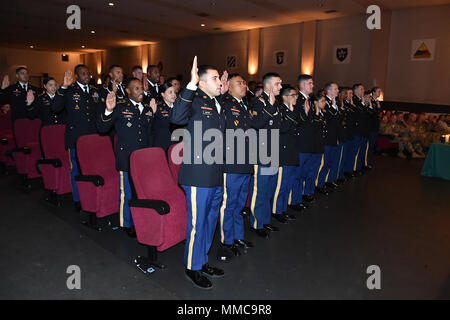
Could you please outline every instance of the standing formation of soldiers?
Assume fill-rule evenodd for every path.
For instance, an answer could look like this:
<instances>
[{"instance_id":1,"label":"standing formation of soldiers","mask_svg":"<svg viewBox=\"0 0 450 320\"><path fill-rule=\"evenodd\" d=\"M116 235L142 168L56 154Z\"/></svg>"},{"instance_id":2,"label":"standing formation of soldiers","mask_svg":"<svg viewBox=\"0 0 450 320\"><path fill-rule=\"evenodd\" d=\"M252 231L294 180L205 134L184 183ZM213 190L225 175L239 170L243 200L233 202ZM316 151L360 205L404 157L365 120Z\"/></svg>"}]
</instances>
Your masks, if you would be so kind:
<instances>
[{"instance_id":1,"label":"standing formation of soldiers","mask_svg":"<svg viewBox=\"0 0 450 320\"><path fill-rule=\"evenodd\" d=\"M158 83L161 75L157 66L149 66L145 75L139 66L133 68L132 76L124 81L123 69L117 65L110 66L107 81L100 90L89 84L91 77L87 65L76 65L74 72L66 71L61 88L52 77L44 80L44 92L38 95L38 89L28 84L28 73L25 67L17 69L18 83L10 85L7 77L3 78L0 100L11 102L13 119L40 117L43 125L66 124L66 147L70 153L73 196L75 203L79 207L79 198L75 181L78 170L75 141L81 136L94 133L109 134L115 146L116 164L120 179L119 213L121 227L131 236L136 236L128 203L133 196L132 180L130 174L130 155L136 150L148 147L160 147L167 151L174 142L171 138L174 128L184 128L193 141L201 135L202 149L186 152L192 159L182 162L179 174L179 183L185 192L188 211L186 242L184 258L187 278L200 288L207 289L212 287L211 277L222 277L225 271L208 263L208 253L219 221L220 241L217 259L224 262L242 254L240 250L251 248L254 244L245 239L243 212L248 212L250 227L260 237L269 239L271 233L280 229L272 224L272 218L284 225L297 217L291 213L306 210L315 199L316 192L327 195L345 181L372 168L372 154L379 124L379 87L367 93L361 84L355 84L352 89L330 82L317 95L313 94L314 85L312 76L303 74L298 77L297 89L288 85L283 86L281 76L276 73L266 73L260 86L253 82L249 91L244 76L237 74L220 73L216 67L209 65L197 66L196 56L193 62L190 82L180 92L180 82L172 77L162 84ZM245 153L235 153L231 162L208 164L196 161L208 144L202 136L209 129L216 129L223 133L224 145L228 146L231 138L237 144L238 136L225 134L226 130L247 132L251 129L255 131L258 143L255 150L251 145L249 135L244 138ZM259 155L276 150L280 160L275 164L267 161ZM200 133L195 126L195 122L202 122Z\"/></svg>"}]
</instances>

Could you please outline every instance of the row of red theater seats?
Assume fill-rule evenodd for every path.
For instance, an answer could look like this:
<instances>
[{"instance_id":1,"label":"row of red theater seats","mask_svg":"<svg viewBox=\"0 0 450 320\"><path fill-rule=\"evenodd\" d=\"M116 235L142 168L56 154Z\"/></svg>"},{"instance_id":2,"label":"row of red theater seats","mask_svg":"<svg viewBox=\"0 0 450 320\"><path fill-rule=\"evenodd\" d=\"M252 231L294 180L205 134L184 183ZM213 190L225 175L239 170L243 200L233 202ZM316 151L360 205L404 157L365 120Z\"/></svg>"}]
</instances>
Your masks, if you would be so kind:
<instances>
[{"instance_id":1,"label":"row of red theater seats","mask_svg":"<svg viewBox=\"0 0 450 320\"><path fill-rule=\"evenodd\" d=\"M169 164L162 148L146 148L134 152L130 159L131 174L137 197L130 201L130 205L138 242L161 252L184 240L186 236L187 209L185 195L177 182L179 167L169 156ZM0 136L2 140L0 161L4 161L8 165L15 165L18 173L24 175L29 179L43 177L44 188L59 195L72 192L70 180L70 166L69 155L64 145L65 125L58 125L41 127L40 120L19 119L13 123L13 132L0 132ZM80 137L77 142L77 152L80 174L76 179L82 210L101 218L118 213L119 207L119 175L115 165L115 156L109 137L93 134ZM176 147L182 157L182 145L172 145L170 152Z\"/></svg>"}]
</instances>

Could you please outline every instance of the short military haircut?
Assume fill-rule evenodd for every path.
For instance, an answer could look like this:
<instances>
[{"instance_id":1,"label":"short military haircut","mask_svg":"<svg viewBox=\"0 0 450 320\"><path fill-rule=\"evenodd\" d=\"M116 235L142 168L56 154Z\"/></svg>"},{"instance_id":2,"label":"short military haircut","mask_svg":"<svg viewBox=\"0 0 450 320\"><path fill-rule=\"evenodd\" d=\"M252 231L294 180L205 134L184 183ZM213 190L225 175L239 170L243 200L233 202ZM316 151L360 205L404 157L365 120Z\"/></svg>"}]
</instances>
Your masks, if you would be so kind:
<instances>
[{"instance_id":1,"label":"short military haircut","mask_svg":"<svg viewBox=\"0 0 450 320\"><path fill-rule=\"evenodd\" d=\"M357 83L352 86L352 90L355 91L358 87L362 85L361 83Z\"/></svg>"},{"instance_id":2,"label":"short military haircut","mask_svg":"<svg viewBox=\"0 0 450 320\"><path fill-rule=\"evenodd\" d=\"M74 69L74 73L77 74L78 70L81 68L89 68L85 65L83 64L80 64L76 65Z\"/></svg>"},{"instance_id":3,"label":"short military haircut","mask_svg":"<svg viewBox=\"0 0 450 320\"><path fill-rule=\"evenodd\" d=\"M122 68L122 67L116 64L114 64L109 67L109 73L110 73L114 70L112 69L118 68Z\"/></svg>"},{"instance_id":4,"label":"short military haircut","mask_svg":"<svg viewBox=\"0 0 450 320\"><path fill-rule=\"evenodd\" d=\"M25 70L28 71L27 68L22 66L22 67L17 68L16 70L16 74L20 72L21 70Z\"/></svg>"},{"instance_id":5,"label":"short military haircut","mask_svg":"<svg viewBox=\"0 0 450 320\"><path fill-rule=\"evenodd\" d=\"M141 82L138 78L132 77L128 78L126 81L126 86L124 87L129 88L131 84L133 81L137 81L141 83Z\"/></svg>"},{"instance_id":6,"label":"short military haircut","mask_svg":"<svg viewBox=\"0 0 450 320\"><path fill-rule=\"evenodd\" d=\"M137 65L132 68L132 72L135 72L137 70L142 70L142 67L138 65Z\"/></svg>"},{"instance_id":7,"label":"short military haircut","mask_svg":"<svg viewBox=\"0 0 450 320\"><path fill-rule=\"evenodd\" d=\"M297 83L300 84L302 82L307 81L311 79L313 79L311 75L305 74L301 74L298 76Z\"/></svg>"},{"instance_id":8,"label":"short military haircut","mask_svg":"<svg viewBox=\"0 0 450 320\"><path fill-rule=\"evenodd\" d=\"M230 80L236 77L241 77L245 82L245 79L241 74L237 73L233 73L229 75L228 76L228 80Z\"/></svg>"},{"instance_id":9,"label":"short military haircut","mask_svg":"<svg viewBox=\"0 0 450 320\"><path fill-rule=\"evenodd\" d=\"M294 88L290 86L285 86L287 87L283 87L283 89L281 91L281 96L286 96L290 94L291 90L292 90L296 91L295 90Z\"/></svg>"},{"instance_id":10,"label":"short military haircut","mask_svg":"<svg viewBox=\"0 0 450 320\"><path fill-rule=\"evenodd\" d=\"M374 93L379 89L381 88L376 86L371 89L371 93Z\"/></svg>"},{"instance_id":11,"label":"short military haircut","mask_svg":"<svg viewBox=\"0 0 450 320\"><path fill-rule=\"evenodd\" d=\"M334 83L336 85L338 84L335 82L329 82L325 84L324 89L326 91L328 91Z\"/></svg>"},{"instance_id":12,"label":"short military haircut","mask_svg":"<svg viewBox=\"0 0 450 320\"><path fill-rule=\"evenodd\" d=\"M371 93L372 92L368 90L364 92L364 95L370 95Z\"/></svg>"},{"instance_id":13,"label":"short military haircut","mask_svg":"<svg viewBox=\"0 0 450 320\"><path fill-rule=\"evenodd\" d=\"M277 77L281 78L279 74L278 73L270 72L271 73L267 73L264 75L262 80L263 86L269 81L273 78L276 77Z\"/></svg>"},{"instance_id":14,"label":"short military haircut","mask_svg":"<svg viewBox=\"0 0 450 320\"><path fill-rule=\"evenodd\" d=\"M52 77L46 77L45 79L44 77L43 84L46 85L49 81L54 80L56 80Z\"/></svg>"},{"instance_id":15,"label":"short military haircut","mask_svg":"<svg viewBox=\"0 0 450 320\"><path fill-rule=\"evenodd\" d=\"M159 68L155 65L149 65L147 68L147 73L153 69L155 68Z\"/></svg>"},{"instance_id":16,"label":"short military haircut","mask_svg":"<svg viewBox=\"0 0 450 320\"><path fill-rule=\"evenodd\" d=\"M178 79L175 77L171 77L167 79L166 82L171 84L172 82L173 81Z\"/></svg>"},{"instance_id":17,"label":"short military haircut","mask_svg":"<svg viewBox=\"0 0 450 320\"><path fill-rule=\"evenodd\" d=\"M214 70L218 71L218 70L215 66L209 65L200 65L202 66L198 66L198 73L199 79L200 79L206 75L209 70Z\"/></svg>"}]
</instances>

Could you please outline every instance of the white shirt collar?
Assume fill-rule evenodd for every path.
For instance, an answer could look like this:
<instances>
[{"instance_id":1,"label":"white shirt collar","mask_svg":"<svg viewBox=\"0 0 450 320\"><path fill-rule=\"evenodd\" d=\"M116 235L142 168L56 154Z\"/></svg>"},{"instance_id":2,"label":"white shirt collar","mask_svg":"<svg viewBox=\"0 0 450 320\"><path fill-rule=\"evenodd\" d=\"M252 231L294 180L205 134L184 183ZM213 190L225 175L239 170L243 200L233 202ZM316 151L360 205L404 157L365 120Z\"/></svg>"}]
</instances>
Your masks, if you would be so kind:
<instances>
[{"instance_id":1,"label":"white shirt collar","mask_svg":"<svg viewBox=\"0 0 450 320\"><path fill-rule=\"evenodd\" d=\"M173 108L174 104L174 103L169 104L168 102L164 100L165 104L170 108Z\"/></svg>"},{"instance_id":2,"label":"white shirt collar","mask_svg":"<svg viewBox=\"0 0 450 320\"><path fill-rule=\"evenodd\" d=\"M47 95L51 98L53 99L54 98L56 94L51 95L48 91L46 91Z\"/></svg>"},{"instance_id":3,"label":"white shirt collar","mask_svg":"<svg viewBox=\"0 0 450 320\"><path fill-rule=\"evenodd\" d=\"M298 91L304 96L306 100L309 100L309 96L308 96L300 90Z\"/></svg>"},{"instance_id":4,"label":"white shirt collar","mask_svg":"<svg viewBox=\"0 0 450 320\"><path fill-rule=\"evenodd\" d=\"M148 78L147 80L151 86L152 85L154 88L156 85L157 84L153 84Z\"/></svg>"},{"instance_id":5,"label":"white shirt collar","mask_svg":"<svg viewBox=\"0 0 450 320\"><path fill-rule=\"evenodd\" d=\"M27 86L28 88L28 82L24 83L23 83L19 81L19 82L22 87Z\"/></svg>"},{"instance_id":6,"label":"white shirt collar","mask_svg":"<svg viewBox=\"0 0 450 320\"><path fill-rule=\"evenodd\" d=\"M83 84L81 84L81 83L77 81L77 83L84 92L84 88L87 87L88 92L89 90L89 85L85 84L87 85Z\"/></svg>"}]
</instances>

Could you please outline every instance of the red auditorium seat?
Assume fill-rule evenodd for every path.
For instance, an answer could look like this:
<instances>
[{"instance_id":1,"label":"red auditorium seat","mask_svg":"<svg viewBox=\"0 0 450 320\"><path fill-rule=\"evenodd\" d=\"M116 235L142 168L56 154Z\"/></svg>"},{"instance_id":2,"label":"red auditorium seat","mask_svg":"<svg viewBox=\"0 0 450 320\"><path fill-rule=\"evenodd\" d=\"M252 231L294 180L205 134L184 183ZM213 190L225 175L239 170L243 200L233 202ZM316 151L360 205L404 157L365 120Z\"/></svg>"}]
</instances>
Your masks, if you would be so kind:
<instances>
[{"instance_id":1,"label":"red auditorium seat","mask_svg":"<svg viewBox=\"0 0 450 320\"><path fill-rule=\"evenodd\" d=\"M187 209L185 196L178 184L172 178L167 162L165 153L162 148L145 148L133 152L130 159L131 173L136 192L137 198L130 201L130 207L135 227L138 242L148 246L148 257L142 257L140 256L135 259L136 266L145 273L152 272L147 270L153 266L161 268L166 268L163 264L157 262L157 251L163 251L186 239Z\"/></svg>"},{"instance_id":2,"label":"red auditorium seat","mask_svg":"<svg viewBox=\"0 0 450 320\"><path fill-rule=\"evenodd\" d=\"M170 171L173 178L176 183L178 183L178 174L180 169L182 157L183 157L183 152L184 144L185 143L181 142L180 143L174 144L169 147L168 152L168 162Z\"/></svg>"},{"instance_id":3,"label":"red auditorium seat","mask_svg":"<svg viewBox=\"0 0 450 320\"><path fill-rule=\"evenodd\" d=\"M81 136L77 141L77 155L81 174L75 178L79 190L80 200L82 210L86 212L95 213L97 218L102 218L114 214L118 212L119 196L119 181L118 172L116 169L115 157L109 136L101 136L97 134ZM95 220L91 219L89 225L99 230L101 230L97 225ZM96 216L90 215L92 219Z\"/></svg>"},{"instance_id":4,"label":"red auditorium seat","mask_svg":"<svg viewBox=\"0 0 450 320\"><path fill-rule=\"evenodd\" d=\"M14 122L13 128L16 144L16 148L12 150L16 165L17 172L22 175L27 179L32 179L40 177L40 173L36 170L36 161L41 159L41 151L39 139L39 135L41 126L41 119L36 119L32 120L28 119L19 119ZM30 188L30 185L26 183L26 187Z\"/></svg>"},{"instance_id":5,"label":"red auditorium seat","mask_svg":"<svg viewBox=\"0 0 450 320\"><path fill-rule=\"evenodd\" d=\"M0 162L7 167L10 167L15 165L14 159L12 155L12 150L16 147L14 138L13 134L11 118L11 111L5 114L1 113L0 116Z\"/></svg>"},{"instance_id":6,"label":"red auditorium seat","mask_svg":"<svg viewBox=\"0 0 450 320\"><path fill-rule=\"evenodd\" d=\"M42 127L41 132L41 145L44 157L44 159L39 160L36 162L37 170L41 172L45 189L50 191L45 200L60 206L57 195L60 195L72 192L70 177L70 169L69 154L65 147L65 125L52 125Z\"/></svg>"}]
</instances>

